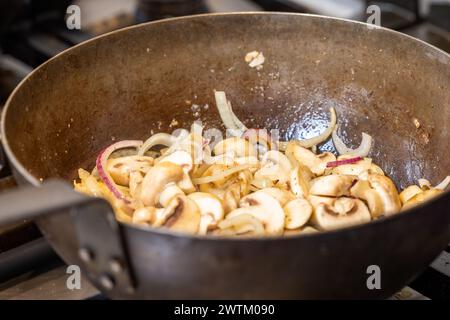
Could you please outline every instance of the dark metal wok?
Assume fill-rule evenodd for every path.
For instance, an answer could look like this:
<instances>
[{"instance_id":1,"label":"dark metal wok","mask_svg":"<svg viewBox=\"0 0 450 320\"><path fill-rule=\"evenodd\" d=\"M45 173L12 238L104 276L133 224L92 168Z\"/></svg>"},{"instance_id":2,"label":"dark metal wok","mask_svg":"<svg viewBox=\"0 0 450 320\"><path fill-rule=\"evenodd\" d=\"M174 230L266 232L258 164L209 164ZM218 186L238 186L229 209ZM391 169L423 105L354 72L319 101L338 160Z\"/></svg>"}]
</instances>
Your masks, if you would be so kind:
<instances>
[{"instance_id":1,"label":"dark metal wok","mask_svg":"<svg viewBox=\"0 0 450 320\"><path fill-rule=\"evenodd\" d=\"M334 105L341 123L341 133L350 145L358 146L361 131L370 133L376 139L371 155L401 187L414 183L417 178L428 177L435 184L450 172L449 136L450 110L450 56L422 42L396 32L379 28L371 30L364 24L329 18L296 14L246 13L195 16L155 22L121 30L79 45L50 60L25 79L8 100L2 119L2 136L5 149L19 182L38 186L41 180L52 178L74 179L78 167L93 167L96 154L114 139L146 139L152 130L170 132L169 123L175 118L187 129L195 118L184 100L213 105L213 89L226 90L238 115L250 127L279 128L285 138L301 138L317 134L327 122L328 108ZM111 298L386 298L403 287L428 266L450 240L450 196L448 192L424 205L390 218L339 231L285 238L233 239L192 237L115 223L106 203L79 195L59 183L44 184L42 188L24 190L0 198L1 221L6 222L37 215L37 211L47 209L52 212L37 219L38 225L57 252L70 264L79 264L94 283ZM245 53L261 49L266 57L265 68L258 73L244 62ZM367 267L377 265L381 270L381 290L369 290L367 286ZM211 108L200 116L207 127L221 127L217 110ZM61 210L69 205L81 205L75 210ZM413 118L419 119L421 128L414 127ZM321 149L333 148L328 142Z\"/></svg>"}]
</instances>

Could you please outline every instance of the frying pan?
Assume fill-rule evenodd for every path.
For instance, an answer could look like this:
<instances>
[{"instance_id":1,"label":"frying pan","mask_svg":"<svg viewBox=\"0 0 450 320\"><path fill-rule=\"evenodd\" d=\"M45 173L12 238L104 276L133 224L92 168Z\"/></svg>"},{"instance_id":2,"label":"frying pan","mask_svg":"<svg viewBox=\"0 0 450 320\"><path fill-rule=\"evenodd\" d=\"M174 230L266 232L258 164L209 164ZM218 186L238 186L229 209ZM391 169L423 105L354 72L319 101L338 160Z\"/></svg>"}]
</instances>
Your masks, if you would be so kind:
<instances>
[{"instance_id":1,"label":"frying pan","mask_svg":"<svg viewBox=\"0 0 450 320\"><path fill-rule=\"evenodd\" d=\"M415 278L445 247L450 239L450 196L448 192L414 209L367 224L335 231L286 238L236 239L192 236L118 223L113 219L110 207L102 200L89 198L73 192L67 183L76 177L77 167L92 168L96 154L115 139L147 139L151 130L171 133L170 122L175 118L181 127L188 128L196 118L185 101L214 106L213 89L226 91L238 116L249 127L279 128L284 139L305 138L319 134L328 123L328 108L336 108L344 142L357 147L362 131L374 136L374 145L370 155L401 188L416 182L416 178L427 177L435 184L450 172L450 156L448 148L450 113L450 56L423 42L384 28L370 28L361 23L310 15L275 13L240 13L192 16L149 23L114 32L79 45L55 57L36 70L21 83L9 98L2 117L3 146L19 183L33 185L1 197L1 223L33 217L51 245L68 264L77 264L96 286L111 298L303 298L314 299L387 298ZM254 50L261 50L267 59L262 70L250 69L244 60L245 53ZM223 128L217 111L211 107L199 115L206 127ZM367 284L377 266L382 286L375 289ZM320 145L320 150L333 150L330 142ZM419 129L413 124L414 117L422 124ZM52 178L58 181L40 184Z\"/></svg>"}]
</instances>

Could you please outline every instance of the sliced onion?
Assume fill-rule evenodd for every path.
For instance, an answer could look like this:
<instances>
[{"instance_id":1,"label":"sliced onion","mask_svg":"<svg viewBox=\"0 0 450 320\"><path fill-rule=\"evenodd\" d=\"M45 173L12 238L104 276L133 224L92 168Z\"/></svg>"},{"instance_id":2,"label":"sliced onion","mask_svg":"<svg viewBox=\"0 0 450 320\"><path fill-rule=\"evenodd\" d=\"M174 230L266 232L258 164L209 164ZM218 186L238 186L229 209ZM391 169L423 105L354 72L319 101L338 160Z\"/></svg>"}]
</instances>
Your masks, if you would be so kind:
<instances>
[{"instance_id":1,"label":"sliced onion","mask_svg":"<svg viewBox=\"0 0 450 320\"><path fill-rule=\"evenodd\" d=\"M348 148L338 136L337 133L338 127L335 128L337 129L333 131L332 136L333 142L336 149L340 155L349 155L353 156L366 157L369 153L371 149L372 144L372 140L373 140L371 136L365 133L362 133L362 138L361 143L359 147L355 149L352 149Z\"/></svg>"},{"instance_id":2,"label":"sliced onion","mask_svg":"<svg viewBox=\"0 0 450 320\"><path fill-rule=\"evenodd\" d=\"M96 160L96 166L99 176L106 186L116 198L124 201L125 203L130 204L131 202L119 189L110 175L106 169L106 164L108 159L113 152L120 149L129 148L135 148L139 149L142 145L142 141L130 140L124 140L113 144L102 151L98 156Z\"/></svg>"},{"instance_id":3,"label":"sliced onion","mask_svg":"<svg viewBox=\"0 0 450 320\"><path fill-rule=\"evenodd\" d=\"M192 180L194 184L204 184L212 182L223 179L228 176L238 172L249 168L253 166L254 165L247 164L243 164L245 165L239 165L229 169L227 169L215 175L197 178L195 178Z\"/></svg>"},{"instance_id":4,"label":"sliced onion","mask_svg":"<svg viewBox=\"0 0 450 320\"><path fill-rule=\"evenodd\" d=\"M332 168L337 167L343 165L349 164L353 164L363 160L363 158L359 156L357 157L341 160L336 161L328 162L326 166L328 168Z\"/></svg>"},{"instance_id":5,"label":"sliced onion","mask_svg":"<svg viewBox=\"0 0 450 320\"><path fill-rule=\"evenodd\" d=\"M251 186L256 187L257 190L262 189L273 187L273 185L274 185L272 180L268 178L264 178L262 177L260 178L255 178L250 182Z\"/></svg>"},{"instance_id":6,"label":"sliced onion","mask_svg":"<svg viewBox=\"0 0 450 320\"><path fill-rule=\"evenodd\" d=\"M221 119L225 126L231 133L236 136L240 136L247 128L245 126L237 117L233 112L230 102L227 100L225 92L221 91L215 91L215 97L216 103Z\"/></svg>"},{"instance_id":7,"label":"sliced onion","mask_svg":"<svg viewBox=\"0 0 450 320\"><path fill-rule=\"evenodd\" d=\"M447 176L443 181L436 186L435 185L435 189L444 190L447 188L450 183L450 176Z\"/></svg>"},{"instance_id":8,"label":"sliced onion","mask_svg":"<svg viewBox=\"0 0 450 320\"><path fill-rule=\"evenodd\" d=\"M418 179L419 187L422 189L426 188L431 190L432 186L429 180L425 179L421 178L423 179Z\"/></svg>"},{"instance_id":9,"label":"sliced onion","mask_svg":"<svg viewBox=\"0 0 450 320\"><path fill-rule=\"evenodd\" d=\"M336 126L337 119L335 110L332 106L330 109L330 116L331 114L330 122L327 128L324 132L317 136L309 139L301 140L294 140L297 141L299 145L305 148L311 148L314 146L316 146L321 143L326 141L332 133L333 133ZM284 151L286 150L288 142L283 141L279 141L278 146L279 150Z\"/></svg>"},{"instance_id":10,"label":"sliced onion","mask_svg":"<svg viewBox=\"0 0 450 320\"><path fill-rule=\"evenodd\" d=\"M177 142L177 138L169 134L165 133L158 133L153 135L148 139L146 140L139 150L138 153L139 156L142 156L149 150L153 147L157 145L162 145L170 147L176 140Z\"/></svg>"},{"instance_id":11,"label":"sliced onion","mask_svg":"<svg viewBox=\"0 0 450 320\"><path fill-rule=\"evenodd\" d=\"M335 128L337 120L335 109L331 106L330 111L331 119L328 128L321 134L313 138L304 140L299 140L299 145L305 148L310 148L323 142L327 140L332 133Z\"/></svg>"}]
</instances>

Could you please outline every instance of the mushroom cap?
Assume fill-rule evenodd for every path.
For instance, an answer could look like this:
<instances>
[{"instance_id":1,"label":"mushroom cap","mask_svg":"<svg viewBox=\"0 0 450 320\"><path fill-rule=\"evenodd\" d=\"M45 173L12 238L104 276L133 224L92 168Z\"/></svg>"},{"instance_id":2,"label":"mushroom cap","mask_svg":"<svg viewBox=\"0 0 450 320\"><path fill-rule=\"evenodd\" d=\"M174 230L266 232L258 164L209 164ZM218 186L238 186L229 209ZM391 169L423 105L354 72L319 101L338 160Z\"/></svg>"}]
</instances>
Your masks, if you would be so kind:
<instances>
[{"instance_id":1,"label":"mushroom cap","mask_svg":"<svg viewBox=\"0 0 450 320\"><path fill-rule=\"evenodd\" d=\"M172 182L168 184L167 184L162 191L159 196L159 204L163 207L167 207L172 199L177 196L182 195L184 195L183 191L179 188L177 184L173 182Z\"/></svg>"},{"instance_id":2,"label":"mushroom cap","mask_svg":"<svg viewBox=\"0 0 450 320\"><path fill-rule=\"evenodd\" d=\"M288 158L282 153L275 150L271 150L266 152L262 158L262 168L255 172L255 178L259 179L268 178L274 180L280 181L280 183L286 183L289 179L289 173L292 169L292 166Z\"/></svg>"},{"instance_id":3,"label":"mushroom cap","mask_svg":"<svg viewBox=\"0 0 450 320\"><path fill-rule=\"evenodd\" d=\"M180 181L183 177L183 171L181 167L171 162L165 162L161 163L158 163L147 172L142 183L140 198L145 206L155 206L156 202L158 199L159 195L166 185L172 182L176 182Z\"/></svg>"},{"instance_id":4,"label":"mushroom cap","mask_svg":"<svg viewBox=\"0 0 450 320\"><path fill-rule=\"evenodd\" d=\"M237 137L233 137L231 138L225 139L219 142L214 146L213 151L215 155L228 154L233 154L237 157L253 156L257 156L257 152L253 145L250 144L247 140Z\"/></svg>"},{"instance_id":5,"label":"mushroom cap","mask_svg":"<svg viewBox=\"0 0 450 320\"><path fill-rule=\"evenodd\" d=\"M383 175L375 174L368 174L368 180L372 188L377 191L383 203L384 209L384 214L388 216L396 213L400 211L401 207L401 203L397 189L391 179Z\"/></svg>"},{"instance_id":6,"label":"mushroom cap","mask_svg":"<svg viewBox=\"0 0 450 320\"><path fill-rule=\"evenodd\" d=\"M371 213L372 218L377 218L381 216L384 212L384 205L381 197L377 191L371 187L368 181L364 180L359 180L350 190L351 196L364 200L367 204Z\"/></svg>"},{"instance_id":7,"label":"mushroom cap","mask_svg":"<svg viewBox=\"0 0 450 320\"><path fill-rule=\"evenodd\" d=\"M267 193L260 190L244 197L240 201L240 208L234 210L226 216L230 218L241 214L249 214L260 220L264 225L267 234L278 235L282 234L284 228L285 214L279 202L273 197Z\"/></svg>"},{"instance_id":8,"label":"mushroom cap","mask_svg":"<svg viewBox=\"0 0 450 320\"><path fill-rule=\"evenodd\" d=\"M192 170L193 166L193 160L191 154L186 151L182 150L177 150L165 156L157 163L161 163L170 162L179 165L183 170L185 173L189 173Z\"/></svg>"},{"instance_id":9,"label":"mushroom cap","mask_svg":"<svg viewBox=\"0 0 450 320\"><path fill-rule=\"evenodd\" d=\"M181 232L185 233L196 234L199 229L201 217L200 211L194 201L185 196L176 196L171 202L167 208L165 208L167 218L164 223L163 226L173 231Z\"/></svg>"},{"instance_id":10,"label":"mushroom cap","mask_svg":"<svg viewBox=\"0 0 450 320\"><path fill-rule=\"evenodd\" d=\"M306 224L312 215L313 209L310 203L305 199L298 198L293 200L292 200L286 204L283 208L286 216L285 219L285 229L296 229L301 227Z\"/></svg>"},{"instance_id":11,"label":"mushroom cap","mask_svg":"<svg viewBox=\"0 0 450 320\"><path fill-rule=\"evenodd\" d=\"M123 157L108 159L107 162L106 168L109 173L116 184L127 186L129 185L130 177L131 172L136 171L141 172L145 174L152 166L155 160L151 157L143 156L127 156Z\"/></svg>"},{"instance_id":12,"label":"mushroom cap","mask_svg":"<svg viewBox=\"0 0 450 320\"><path fill-rule=\"evenodd\" d=\"M310 188L309 192L313 195L324 196L337 197L351 194L350 193L350 189L357 177L353 176L343 175L329 175L327 176L322 176L311 180L310 184Z\"/></svg>"},{"instance_id":13,"label":"mushroom cap","mask_svg":"<svg viewBox=\"0 0 450 320\"><path fill-rule=\"evenodd\" d=\"M199 234L206 234L208 230L211 226L216 226L218 221L222 220L224 216L224 212L221 201L218 197L208 193L198 192L188 194L188 198L195 202L200 211L201 217L199 232Z\"/></svg>"},{"instance_id":14,"label":"mushroom cap","mask_svg":"<svg viewBox=\"0 0 450 320\"><path fill-rule=\"evenodd\" d=\"M299 164L293 169L291 171L289 175L289 182L291 190L297 197L306 197L309 195L310 183L313 177L313 174L308 167Z\"/></svg>"},{"instance_id":15,"label":"mushroom cap","mask_svg":"<svg viewBox=\"0 0 450 320\"><path fill-rule=\"evenodd\" d=\"M365 223L371 221L371 216L369 211L363 201L356 199L343 197L335 200L333 206L327 204L321 203L316 207L311 218L311 223L320 230L332 230Z\"/></svg>"}]
</instances>

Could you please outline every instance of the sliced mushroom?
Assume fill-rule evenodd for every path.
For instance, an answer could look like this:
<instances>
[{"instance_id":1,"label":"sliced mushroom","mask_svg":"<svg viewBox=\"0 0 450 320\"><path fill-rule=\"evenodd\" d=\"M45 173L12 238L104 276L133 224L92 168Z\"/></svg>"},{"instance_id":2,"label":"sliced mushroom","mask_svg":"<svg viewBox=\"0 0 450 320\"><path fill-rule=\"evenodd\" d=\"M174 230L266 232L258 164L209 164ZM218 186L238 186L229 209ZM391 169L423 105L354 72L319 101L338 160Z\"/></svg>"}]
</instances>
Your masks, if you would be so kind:
<instances>
[{"instance_id":1,"label":"sliced mushroom","mask_svg":"<svg viewBox=\"0 0 450 320\"><path fill-rule=\"evenodd\" d=\"M165 209L159 218L158 224L163 221L162 226L166 227L173 231L181 232L186 233L195 234L199 231L201 216L200 211L194 201L185 196L178 196L173 199Z\"/></svg>"},{"instance_id":2,"label":"sliced mushroom","mask_svg":"<svg viewBox=\"0 0 450 320\"><path fill-rule=\"evenodd\" d=\"M282 207L288 203L290 201L294 199L294 196L289 191L278 188L274 188L273 187L269 188L264 188L259 191L267 193L273 197L279 202Z\"/></svg>"},{"instance_id":3,"label":"sliced mushroom","mask_svg":"<svg viewBox=\"0 0 450 320\"><path fill-rule=\"evenodd\" d=\"M283 233L285 218L284 212L281 206L277 200L266 192L258 191L248 195L241 199L240 204L240 208L234 210L227 215L227 218L231 218L243 214L249 214L260 220L263 224L267 233L273 235L279 235Z\"/></svg>"},{"instance_id":4,"label":"sliced mushroom","mask_svg":"<svg viewBox=\"0 0 450 320\"><path fill-rule=\"evenodd\" d=\"M402 191L399 195L400 199L402 203L403 204L407 203L409 200L418 194L423 192L423 191L419 186L415 185L411 185Z\"/></svg>"},{"instance_id":5,"label":"sliced mushroom","mask_svg":"<svg viewBox=\"0 0 450 320\"><path fill-rule=\"evenodd\" d=\"M188 198L194 201L200 211L201 217L199 229L198 233L202 235L207 234L208 230L216 226L219 221L223 219L224 215L224 212L221 201L219 198L211 194L199 192L189 194Z\"/></svg>"},{"instance_id":6,"label":"sliced mushroom","mask_svg":"<svg viewBox=\"0 0 450 320\"><path fill-rule=\"evenodd\" d=\"M234 217L228 217L217 224L220 230L217 234L222 235L263 235L265 232L263 224L260 220L249 214L241 214Z\"/></svg>"},{"instance_id":7,"label":"sliced mushroom","mask_svg":"<svg viewBox=\"0 0 450 320\"><path fill-rule=\"evenodd\" d=\"M431 190L426 190L418 194L411 198L403 205L402 210L406 210L411 208L424 202L429 200L434 197L444 192L442 191L444 190L436 189L429 189Z\"/></svg>"},{"instance_id":8,"label":"sliced mushroom","mask_svg":"<svg viewBox=\"0 0 450 320\"><path fill-rule=\"evenodd\" d=\"M234 156L239 157L253 156L257 156L257 152L253 145L250 144L247 140L237 137L232 137L219 142L214 146L213 151L215 155L230 154L234 154Z\"/></svg>"},{"instance_id":9,"label":"sliced mushroom","mask_svg":"<svg viewBox=\"0 0 450 320\"><path fill-rule=\"evenodd\" d=\"M312 225L322 230L332 230L364 223L369 222L371 218L370 212L362 200L343 197L335 200L332 206L327 204L321 203L316 207L311 218Z\"/></svg>"},{"instance_id":10,"label":"sliced mushroom","mask_svg":"<svg viewBox=\"0 0 450 320\"><path fill-rule=\"evenodd\" d=\"M177 196L184 195L184 193L181 189L176 183L172 182L172 183L167 184L159 196L159 204L163 207L167 207L170 202L173 198Z\"/></svg>"},{"instance_id":11,"label":"sliced mushroom","mask_svg":"<svg viewBox=\"0 0 450 320\"><path fill-rule=\"evenodd\" d=\"M144 177L140 171L132 171L130 174L129 186L130 194L133 198L137 198L141 191L142 183L144 179Z\"/></svg>"},{"instance_id":12,"label":"sliced mushroom","mask_svg":"<svg viewBox=\"0 0 450 320\"><path fill-rule=\"evenodd\" d=\"M401 208L401 204L398 192L392 180L387 177L383 175L375 174L369 174L368 179L371 186L379 195L383 203L384 211L383 209L384 215L388 216L397 213Z\"/></svg>"},{"instance_id":13,"label":"sliced mushroom","mask_svg":"<svg viewBox=\"0 0 450 320\"><path fill-rule=\"evenodd\" d=\"M318 230L310 226L304 226L306 227L289 230L287 228L284 232L284 235L287 236L294 236L302 234L307 234L314 233L318 232Z\"/></svg>"},{"instance_id":14,"label":"sliced mushroom","mask_svg":"<svg viewBox=\"0 0 450 320\"><path fill-rule=\"evenodd\" d=\"M174 182L179 182L183 177L184 172L180 166L169 162L165 162L163 163L159 163L150 169L145 176L142 185L140 196L140 198L145 206L155 206L156 203L160 194L167 184Z\"/></svg>"},{"instance_id":15,"label":"sliced mushroom","mask_svg":"<svg viewBox=\"0 0 450 320\"><path fill-rule=\"evenodd\" d=\"M329 197L324 197L311 195L307 198L308 200L314 208L318 207L321 204L330 205L328 206L333 206L336 199L337 198Z\"/></svg>"},{"instance_id":16,"label":"sliced mushroom","mask_svg":"<svg viewBox=\"0 0 450 320\"><path fill-rule=\"evenodd\" d=\"M338 197L350 194L350 189L357 178L355 176L339 175L327 175L329 176L324 176L311 180L310 184L310 188L309 192L313 195L323 196Z\"/></svg>"},{"instance_id":17,"label":"sliced mushroom","mask_svg":"<svg viewBox=\"0 0 450 320\"><path fill-rule=\"evenodd\" d=\"M154 160L153 158L144 156L128 156L126 157L112 158L107 161L107 170L110 174L113 180L119 185L128 186L130 178L130 173L134 171L139 171L145 174L152 167Z\"/></svg>"},{"instance_id":18,"label":"sliced mushroom","mask_svg":"<svg viewBox=\"0 0 450 320\"><path fill-rule=\"evenodd\" d=\"M289 142L285 153L288 158L295 164L299 163L303 165L308 167L314 174L319 175L323 175L325 171L328 162L336 161L336 157L331 153L327 152L317 155L310 150L302 147L294 142Z\"/></svg>"},{"instance_id":19,"label":"sliced mushroom","mask_svg":"<svg viewBox=\"0 0 450 320\"><path fill-rule=\"evenodd\" d=\"M306 224L312 215L313 209L310 203L306 199L302 199L298 198L291 201L286 204L283 208L286 216L285 219L285 229L296 229L301 227Z\"/></svg>"},{"instance_id":20,"label":"sliced mushroom","mask_svg":"<svg viewBox=\"0 0 450 320\"><path fill-rule=\"evenodd\" d=\"M240 188L239 184L234 184L229 187L226 190L223 196L223 206L225 213L228 213L238 208L241 197Z\"/></svg>"},{"instance_id":21,"label":"sliced mushroom","mask_svg":"<svg viewBox=\"0 0 450 320\"><path fill-rule=\"evenodd\" d=\"M306 197L309 195L310 183L313 177L313 174L308 167L298 164L295 168L291 170L289 177L290 177L289 182L290 188L293 193L298 197Z\"/></svg>"},{"instance_id":22,"label":"sliced mushroom","mask_svg":"<svg viewBox=\"0 0 450 320\"><path fill-rule=\"evenodd\" d=\"M262 159L262 168L255 172L255 178L260 179L268 178L272 180L276 180L282 183L286 183L289 179L289 173L292 169L292 166L289 160L284 154L276 150L272 150L265 153Z\"/></svg>"},{"instance_id":23,"label":"sliced mushroom","mask_svg":"<svg viewBox=\"0 0 450 320\"><path fill-rule=\"evenodd\" d=\"M191 154L184 150L177 150L168 155L164 156L159 162L160 163L170 162L179 165L183 170L184 174L182 179L178 182L178 186L186 193L191 193L196 191L195 187L190 178L189 173L193 168L193 160Z\"/></svg>"},{"instance_id":24,"label":"sliced mushroom","mask_svg":"<svg viewBox=\"0 0 450 320\"><path fill-rule=\"evenodd\" d=\"M157 209L154 207L144 207L137 209L134 213L132 219L132 223L137 224L142 224L146 225L148 224L152 224L156 218L157 212L157 210L164 210L162 209Z\"/></svg>"},{"instance_id":25,"label":"sliced mushroom","mask_svg":"<svg viewBox=\"0 0 450 320\"><path fill-rule=\"evenodd\" d=\"M384 212L384 205L381 197L377 191L371 187L368 181L364 180L359 180L350 190L351 196L364 200L367 204L371 213L372 218L377 218L381 216Z\"/></svg>"}]
</instances>

